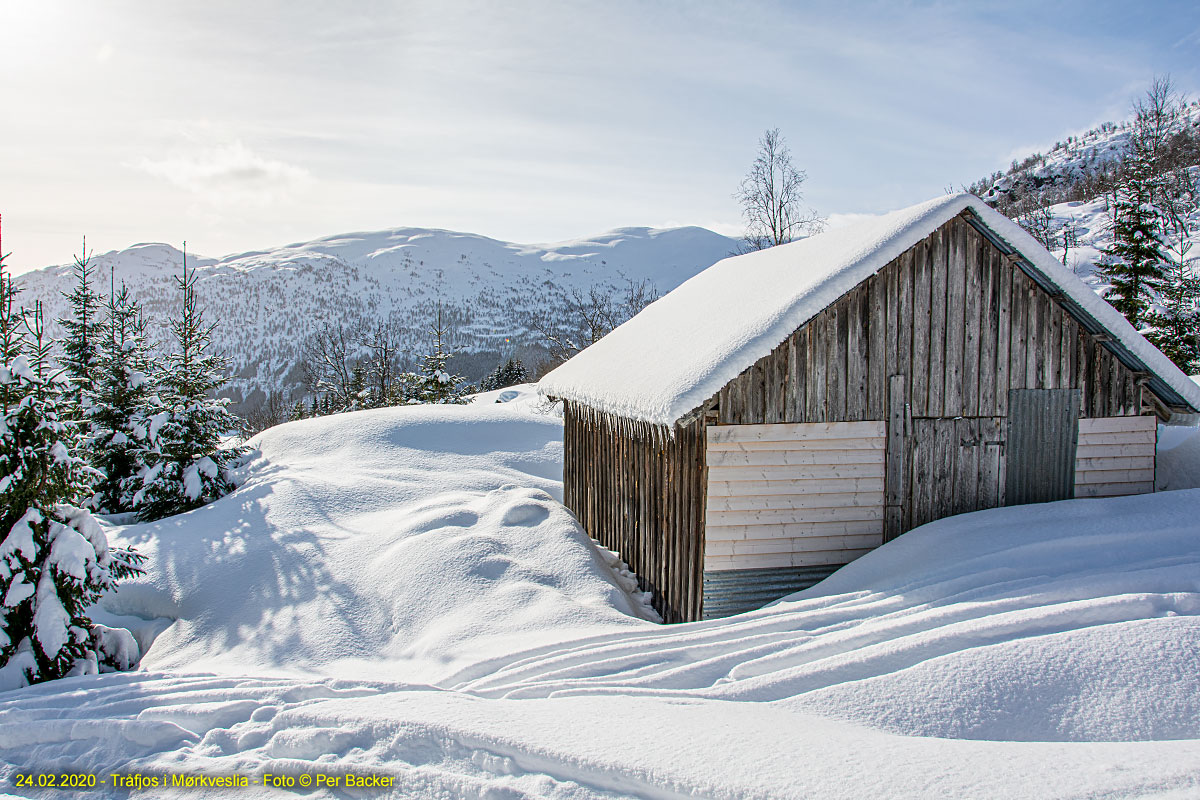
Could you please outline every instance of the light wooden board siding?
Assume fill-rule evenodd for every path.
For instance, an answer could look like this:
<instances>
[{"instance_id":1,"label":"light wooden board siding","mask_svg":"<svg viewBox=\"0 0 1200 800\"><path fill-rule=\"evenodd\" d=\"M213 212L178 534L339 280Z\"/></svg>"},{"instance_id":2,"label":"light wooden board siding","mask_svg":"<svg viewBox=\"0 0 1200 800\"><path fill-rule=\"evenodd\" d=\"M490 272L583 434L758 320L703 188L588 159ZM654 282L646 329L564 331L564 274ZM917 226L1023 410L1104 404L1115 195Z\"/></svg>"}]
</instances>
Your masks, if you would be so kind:
<instances>
[{"instance_id":1,"label":"light wooden board siding","mask_svg":"<svg viewBox=\"0 0 1200 800\"><path fill-rule=\"evenodd\" d=\"M1157 432L1157 418L1152 416L1115 416L1079 419L1079 434L1076 458L1075 497L1079 498L1120 496L1154 492L1155 452Z\"/></svg>"},{"instance_id":2,"label":"light wooden board siding","mask_svg":"<svg viewBox=\"0 0 1200 800\"><path fill-rule=\"evenodd\" d=\"M721 570L843 564L883 543L885 424L881 421L861 421L708 426L706 455L707 479L704 569ZM854 341L854 348L862 347L868 336ZM865 294L858 309L870 307ZM845 396L838 402L859 403Z\"/></svg>"}]
</instances>

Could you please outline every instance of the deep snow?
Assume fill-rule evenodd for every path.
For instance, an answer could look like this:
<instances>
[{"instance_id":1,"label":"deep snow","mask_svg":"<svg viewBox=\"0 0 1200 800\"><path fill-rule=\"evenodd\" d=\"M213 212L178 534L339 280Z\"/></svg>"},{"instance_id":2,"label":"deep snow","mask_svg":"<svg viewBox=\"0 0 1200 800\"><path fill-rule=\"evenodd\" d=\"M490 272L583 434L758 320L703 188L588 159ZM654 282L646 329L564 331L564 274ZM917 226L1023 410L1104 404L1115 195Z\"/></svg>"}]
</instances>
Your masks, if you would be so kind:
<instances>
[{"instance_id":1,"label":"deep snow","mask_svg":"<svg viewBox=\"0 0 1200 800\"><path fill-rule=\"evenodd\" d=\"M1200 788L1200 489L978 512L924 526L860 559L817 587L740 618L666 627L637 618L638 604L558 502L561 424L523 388L506 404L497 392L468 407L388 409L290 424L266 432L237 492L211 506L166 522L113 530L111 538L149 553L151 572L104 603L113 612L176 618L151 644L139 672L74 678L0 694L0 781L28 767L147 773L377 772L397 780L390 797L1194 797ZM280 796L277 790L250 787L241 796ZM1199 434L1177 435L1176 451Z\"/></svg>"}]
</instances>

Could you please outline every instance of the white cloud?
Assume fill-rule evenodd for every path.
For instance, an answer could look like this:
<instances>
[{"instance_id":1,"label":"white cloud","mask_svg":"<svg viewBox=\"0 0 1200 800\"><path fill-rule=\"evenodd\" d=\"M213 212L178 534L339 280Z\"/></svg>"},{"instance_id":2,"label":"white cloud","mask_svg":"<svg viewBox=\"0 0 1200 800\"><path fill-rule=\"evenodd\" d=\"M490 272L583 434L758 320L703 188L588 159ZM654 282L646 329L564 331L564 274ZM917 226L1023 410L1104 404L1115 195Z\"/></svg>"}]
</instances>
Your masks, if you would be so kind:
<instances>
[{"instance_id":1,"label":"white cloud","mask_svg":"<svg viewBox=\"0 0 1200 800\"><path fill-rule=\"evenodd\" d=\"M313 179L306 169L259 155L238 140L228 144L196 149L186 153L176 153L160 159L143 158L134 165L139 170L164 179L215 205L233 205L263 207L288 199Z\"/></svg>"}]
</instances>

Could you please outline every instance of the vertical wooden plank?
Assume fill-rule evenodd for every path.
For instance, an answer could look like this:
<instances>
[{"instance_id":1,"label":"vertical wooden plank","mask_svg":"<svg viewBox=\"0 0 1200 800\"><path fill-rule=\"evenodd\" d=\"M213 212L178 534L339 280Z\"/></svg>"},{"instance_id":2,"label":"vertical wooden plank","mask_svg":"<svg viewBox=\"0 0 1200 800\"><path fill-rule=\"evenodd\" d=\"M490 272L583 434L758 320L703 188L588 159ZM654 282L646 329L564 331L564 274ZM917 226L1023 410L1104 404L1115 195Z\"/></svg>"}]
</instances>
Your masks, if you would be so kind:
<instances>
[{"instance_id":1,"label":"vertical wooden plank","mask_svg":"<svg viewBox=\"0 0 1200 800\"><path fill-rule=\"evenodd\" d=\"M806 422L821 422L826 421L825 409L826 401L826 361L822 317L818 317L808 323L807 327L809 331L807 354L810 382L806 392Z\"/></svg>"},{"instance_id":2,"label":"vertical wooden plank","mask_svg":"<svg viewBox=\"0 0 1200 800\"><path fill-rule=\"evenodd\" d=\"M1103 417L1108 416L1107 402L1109 370L1107 362L1108 352L1101 343L1094 343L1092 350L1092 374L1093 396L1091 404L1093 417Z\"/></svg>"},{"instance_id":3,"label":"vertical wooden plank","mask_svg":"<svg viewBox=\"0 0 1200 800\"><path fill-rule=\"evenodd\" d=\"M866 285L861 285L852 291L848 321L846 413L846 420L859 421L870 419L868 407L869 330L870 303Z\"/></svg>"},{"instance_id":4,"label":"vertical wooden plank","mask_svg":"<svg viewBox=\"0 0 1200 800\"><path fill-rule=\"evenodd\" d=\"M928 386L930 378L929 347L931 333L930 326L930 269L928 240L918 243L913 249L913 299L912 368L909 389L912 416L922 417L927 415L928 401Z\"/></svg>"},{"instance_id":5,"label":"vertical wooden plank","mask_svg":"<svg viewBox=\"0 0 1200 800\"><path fill-rule=\"evenodd\" d=\"M977 500L977 508L994 508L1000 505L998 480L1001 451L1001 431L1000 420L995 417L981 417L978 421L978 431L980 440Z\"/></svg>"},{"instance_id":6,"label":"vertical wooden plank","mask_svg":"<svg viewBox=\"0 0 1200 800\"><path fill-rule=\"evenodd\" d=\"M960 418L953 421L953 437L951 447L956 449L956 465L953 482L954 486L953 513L957 514L978 510L979 457L980 449L977 420L973 418Z\"/></svg>"},{"instance_id":7,"label":"vertical wooden plank","mask_svg":"<svg viewBox=\"0 0 1200 800\"><path fill-rule=\"evenodd\" d=\"M1079 388L1077 382L1078 378L1076 361L1077 351L1078 325L1074 319L1063 310L1063 325L1062 346L1060 370L1060 384L1062 388Z\"/></svg>"},{"instance_id":8,"label":"vertical wooden plank","mask_svg":"<svg viewBox=\"0 0 1200 800\"><path fill-rule=\"evenodd\" d=\"M1108 416L1120 416L1122 412L1122 396L1124 388L1122 370L1119 360L1109 351L1108 365L1110 372L1109 378L1108 411Z\"/></svg>"},{"instance_id":9,"label":"vertical wooden plank","mask_svg":"<svg viewBox=\"0 0 1200 800\"><path fill-rule=\"evenodd\" d=\"M1077 386L1082 392L1081 417L1094 417L1093 401L1094 389L1094 380L1092 370L1093 342L1089 334L1081 326L1078 331L1077 346L1077 361L1076 365L1077 379Z\"/></svg>"},{"instance_id":10,"label":"vertical wooden plank","mask_svg":"<svg viewBox=\"0 0 1200 800\"><path fill-rule=\"evenodd\" d=\"M997 277L997 331L995 368L996 372L995 393L996 415L1002 417L1007 416L1008 392L1010 385L1010 352L1012 331L1011 318L1012 268L995 248L989 248L990 260Z\"/></svg>"},{"instance_id":11,"label":"vertical wooden plank","mask_svg":"<svg viewBox=\"0 0 1200 800\"><path fill-rule=\"evenodd\" d=\"M781 346L786 352L785 373L785 387L781 413L785 422L799 422L795 415L796 407L796 395L800 380L797 368L797 359L796 346L797 334L793 333Z\"/></svg>"},{"instance_id":12,"label":"vertical wooden plank","mask_svg":"<svg viewBox=\"0 0 1200 800\"><path fill-rule=\"evenodd\" d=\"M963 379L965 324L965 286L966 276L965 249L966 245L965 224L956 219L948 223L950 244L947 280L947 296L945 338L945 379L943 416L958 416L964 414L963 399Z\"/></svg>"},{"instance_id":13,"label":"vertical wooden plank","mask_svg":"<svg viewBox=\"0 0 1200 800\"><path fill-rule=\"evenodd\" d=\"M827 389L827 421L845 421L846 415L848 312L846 300L842 299L823 312L827 322L827 329L829 336L827 343L828 364L826 373Z\"/></svg>"},{"instance_id":14,"label":"vertical wooden plank","mask_svg":"<svg viewBox=\"0 0 1200 800\"><path fill-rule=\"evenodd\" d=\"M869 294L869 322L870 328L869 347L868 390L870 419L886 419L888 375L886 344L888 326L886 314L886 301L885 282L881 271L869 279L867 286ZM891 268L885 266L884 271Z\"/></svg>"},{"instance_id":15,"label":"vertical wooden plank","mask_svg":"<svg viewBox=\"0 0 1200 800\"><path fill-rule=\"evenodd\" d=\"M912 373L913 299L913 252L911 249L901 256L898 275L898 294L897 303L899 315L899 322L897 348L897 368L894 374L903 374L910 382Z\"/></svg>"},{"instance_id":16,"label":"vertical wooden plank","mask_svg":"<svg viewBox=\"0 0 1200 800\"><path fill-rule=\"evenodd\" d=\"M1028 301L1028 279L1006 259L1006 264L1012 276L1011 302L1010 306L1011 320L1009 389L1027 387L1027 354L1028 334L1027 323Z\"/></svg>"},{"instance_id":17,"label":"vertical wooden plank","mask_svg":"<svg viewBox=\"0 0 1200 800\"><path fill-rule=\"evenodd\" d=\"M793 344L792 350L795 360L795 389L791 414L791 421L798 422L808 422L806 404L806 399L808 388L808 377L809 363L807 359L809 330L806 326L792 336Z\"/></svg>"},{"instance_id":18,"label":"vertical wooden plank","mask_svg":"<svg viewBox=\"0 0 1200 800\"><path fill-rule=\"evenodd\" d=\"M966 235L965 262L966 271L962 381L962 412L964 416L973 417L979 415L980 380L980 356L981 334L985 312L982 276L982 249L986 244L981 236L964 223L959 223Z\"/></svg>"},{"instance_id":19,"label":"vertical wooden plank","mask_svg":"<svg viewBox=\"0 0 1200 800\"><path fill-rule=\"evenodd\" d=\"M1031 279L1026 280L1026 329L1027 333L1026 356L1026 387L1031 388L1045 388L1044 376L1046 340L1044 329L1045 322L1043 300L1044 294Z\"/></svg>"},{"instance_id":20,"label":"vertical wooden plank","mask_svg":"<svg viewBox=\"0 0 1200 800\"><path fill-rule=\"evenodd\" d=\"M937 420L931 427L934 433L935 450L934 455L934 473L936 477L932 485L933 499L931 510L931 519L939 519L952 515L953 483L956 467L957 446L952 446L954 427L953 422Z\"/></svg>"},{"instance_id":21,"label":"vertical wooden plank","mask_svg":"<svg viewBox=\"0 0 1200 800\"><path fill-rule=\"evenodd\" d=\"M881 276L884 280L884 298L886 311L887 329L886 343L887 353L885 372L887 376L904 373L900 368L898 356L899 327L899 301L898 278L900 270L900 259L895 259L881 272Z\"/></svg>"},{"instance_id":22,"label":"vertical wooden plank","mask_svg":"<svg viewBox=\"0 0 1200 800\"><path fill-rule=\"evenodd\" d=\"M1122 415L1137 415L1140 410L1140 400L1138 388L1133 373L1126 369L1122 370L1125 380L1125 391L1123 401Z\"/></svg>"},{"instance_id":23,"label":"vertical wooden plank","mask_svg":"<svg viewBox=\"0 0 1200 800\"><path fill-rule=\"evenodd\" d=\"M993 248L991 244L981 238L978 257L981 290L980 311L981 318L980 325L978 376L979 381L978 412L981 416L989 417L997 414L996 399L996 371L998 312L998 274L994 268L992 256Z\"/></svg>"},{"instance_id":24,"label":"vertical wooden plank","mask_svg":"<svg viewBox=\"0 0 1200 800\"><path fill-rule=\"evenodd\" d=\"M1069 384L1063 382L1064 368L1063 360L1064 350L1063 342L1065 314L1054 297L1049 297L1048 301L1050 332L1050 350L1047 355L1047 387L1056 389L1069 388Z\"/></svg>"},{"instance_id":25,"label":"vertical wooden plank","mask_svg":"<svg viewBox=\"0 0 1200 800\"><path fill-rule=\"evenodd\" d=\"M764 360L764 422L775 424L782 423L783 393L786 389L786 339L781 345L776 347Z\"/></svg>"},{"instance_id":26,"label":"vertical wooden plank","mask_svg":"<svg viewBox=\"0 0 1200 800\"><path fill-rule=\"evenodd\" d=\"M889 377L889 397L887 435L885 458L885 523L884 540L889 541L902 533L903 515L902 508L906 493L904 479L905 466L904 461L906 433L905 384L906 380L903 375L894 375Z\"/></svg>"},{"instance_id":27,"label":"vertical wooden plank","mask_svg":"<svg viewBox=\"0 0 1200 800\"><path fill-rule=\"evenodd\" d=\"M926 412L931 418L944 416L945 356L946 305L948 268L948 237L943 226L930 237L930 262L931 278L929 368L930 374Z\"/></svg>"},{"instance_id":28,"label":"vertical wooden plank","mask_svg":"<svg viewBox=\"0 0 1200 800\"><path fill-rule=\"evenodd\" d=\"M910 434L910 450L912 463L911 476L908 492L911 497L911 516L908 522L910 528L924 524L932 519L934 490L937 478L935 469L936 443L934 436L935 419L913 419L913 429Z\"/></svg>"},{"instance_id":29,"label":"vertical wooden plank","mask_svg":"<svg viewBox=\"0 0 1200 800\"><path fill-rule=\"evenodd\" d=\"M701 442L693 437L689 443L689 452L688 465L690 472L689 482L693 487L692 500L689 504L689 524L694 538L693 555L693 567L694 583L692 589L694 598L693 605L698 620L702 609L702 585L700 578L702 571L706 522L705 515L708 475L705 456Z\"/></svg>"}]
</instances>

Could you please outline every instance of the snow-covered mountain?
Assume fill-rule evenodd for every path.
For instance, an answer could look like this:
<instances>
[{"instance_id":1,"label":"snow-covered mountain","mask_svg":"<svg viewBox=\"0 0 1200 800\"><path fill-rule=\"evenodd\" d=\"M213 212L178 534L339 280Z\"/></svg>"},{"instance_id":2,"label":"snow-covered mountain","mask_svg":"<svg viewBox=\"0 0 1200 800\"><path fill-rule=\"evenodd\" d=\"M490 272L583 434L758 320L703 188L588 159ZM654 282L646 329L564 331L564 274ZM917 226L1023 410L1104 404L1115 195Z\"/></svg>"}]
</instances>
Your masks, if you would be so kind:
<instances>
[{"instance_id":1,"label":"snow-covered mountain","mask_svg":"<svg viewBox=\"0 0 1200 800\"><path fill-rule=\"evenodd\" d=\"M460 349L455 368L473 378L486 374L502 357L515 354L535 359L541 338L534 321L540 315L559 313L574 289L587 294L592 287L618 295L629 283L645 280L663 294L734 250L736 241L701 227L662 229L632 227L573 241L537 245L515 244L472 234L433 229L408 228L344 234L216 259L188 254L188 265L198 270L198 291L208 319L216 323L215 344L233 360L232 397L253 408L266 392L290 393L301 386L300 356L305 340L326 321L345 324L387 322L401 329L403 346L415 355L425 352L435 311L439 303L451 328L453 346ZM180 302L175 284L183 254L168 244L140 244L93 257L104 292L110 280L127 283L154 322L155 335L161 339ZM18 276L25 302L42 299L52 319L64 315L68 308L61 293L71 288L71 267L61 264Z\"/></svg>"},{"instance_id":2,"label":"snow-covered mountain","mask_svg":"<svg viewBox=\"0 0 1200 800\"><path fill-rule=\"evenodd\" d=\"M994 207L1014 218L1095 290L1103 295L1109 285L1095 271L1102 252L1113 244L1112 187L1118 182L1122 161L1130 150L1134 124L1132 118L1117 122L1107 122L1080 135L1069 136L1045 153L1034 153L1013 163L1008 170L981 179L966 188ZM1187 105L1174 126L1164 170L1178 177L1186 177L1194 187L1200 187L1200 100ZM1174 261L1195 259L1186 249L1189 236L1193 240L1200 229L1200 204L1192 203L1190 211L1183 214L1189 225L1186 235L1175 229L1165 235L1167 253Z\"/></svg>"},{"instance_id":3,"label":"snow-covered mountain","mask_svg":"<svg viewBox=\"0 0 1200 800\"><path fill-rule=\"evenodd\" d=\"M1082 134L1069 136L1063 141L1059 141L1046 153L1033 153L1020 160L1015 160L1005 172L998 171L971 184L967 189L1004 213L1018 213L1038 205L1058 205L1068 202L1084 202L1102 194L1104 183L1111 182L1114 172L1129 149L1133 127L1133 118L1116 122L1107 122ZM1182 158L1195 158L1194 146L1183 140L1200 141L1200 100L1186 106L1178 123L1176 145L1186 147L1188 153L1179 153Z\"/></svg>"}]
</instances>

